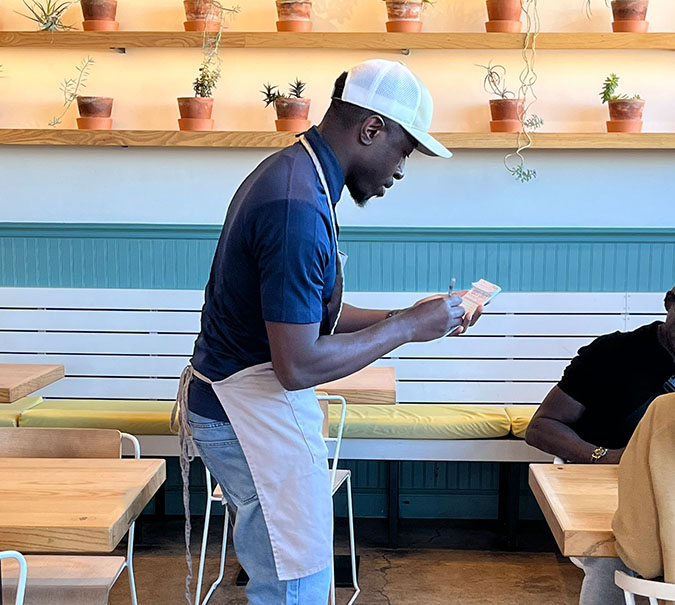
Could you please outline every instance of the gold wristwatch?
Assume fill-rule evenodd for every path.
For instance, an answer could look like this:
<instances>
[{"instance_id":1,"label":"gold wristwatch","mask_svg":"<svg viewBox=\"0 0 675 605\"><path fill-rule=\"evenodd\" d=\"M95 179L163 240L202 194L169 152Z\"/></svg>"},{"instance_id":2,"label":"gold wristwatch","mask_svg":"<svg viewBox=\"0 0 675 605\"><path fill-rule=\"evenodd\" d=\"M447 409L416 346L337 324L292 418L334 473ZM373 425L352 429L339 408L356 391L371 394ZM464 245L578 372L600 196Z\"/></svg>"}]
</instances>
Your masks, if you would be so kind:
<instances>
[{"instance_id":1,"label":"gold wristwatch","mask_svg":"<svg viewBox=\"0 0 675 605\"><path fill-rule=\"evenodd\" d=\"M599 460L607 454L608 450L607 448L602 447L598 447L593 450L593 451L591 455L591 462L594 463L598 462Z\"/></svg>"}]
</instances>

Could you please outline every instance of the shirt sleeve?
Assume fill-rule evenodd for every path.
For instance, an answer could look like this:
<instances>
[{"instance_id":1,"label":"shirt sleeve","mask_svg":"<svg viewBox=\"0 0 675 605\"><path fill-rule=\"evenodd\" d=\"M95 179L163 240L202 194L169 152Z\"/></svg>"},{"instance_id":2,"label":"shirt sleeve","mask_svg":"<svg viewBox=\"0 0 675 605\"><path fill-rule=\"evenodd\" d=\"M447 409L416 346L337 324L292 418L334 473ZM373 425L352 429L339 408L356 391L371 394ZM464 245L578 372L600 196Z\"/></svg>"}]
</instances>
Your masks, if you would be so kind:
<instances>
[{"instance_id":1,"label":"shirt sleeve","mask_svg":"<svg viewBox=\"0 0 675 605\"><path fill-rule=\"evenodd\" d=\"M330 226L314 201L286 199L271 202L260 207L256 223L254 242L260 277L261 308L264 321L301 324L318 323L322 320L323 308L322 296L325 284L326 272L331 256Z\"/></svg>"},{"instance_id":2,"label":"shirt sleeve","mask_svg":"<svg viewBox=\"0 0 675 605\"><path fill-rule=\"evenodd\" d=\"M619 371L618 366L621 362L620 355L615 349L617 333L597 337L593 342L579 349L577 354L566 368L558 386L564 392L587 408L597 407L610 396Z\"/></svg>"}]
</instances>

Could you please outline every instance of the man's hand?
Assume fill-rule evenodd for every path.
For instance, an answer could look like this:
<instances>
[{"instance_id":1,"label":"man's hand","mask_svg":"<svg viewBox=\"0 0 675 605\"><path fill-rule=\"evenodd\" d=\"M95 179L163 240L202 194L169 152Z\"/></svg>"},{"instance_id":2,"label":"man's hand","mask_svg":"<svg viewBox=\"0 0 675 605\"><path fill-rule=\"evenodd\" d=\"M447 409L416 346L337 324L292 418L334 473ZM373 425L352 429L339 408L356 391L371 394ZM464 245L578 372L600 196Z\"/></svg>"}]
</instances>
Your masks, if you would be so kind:
<instances>
[{"instance_id":1,"label":"man's hand","mask_svg":"<svg viewBox=\"0 0 675 605\"><path fill-rule=\"evenodd\" d=\"M467 315L468 323L461 330L457 329L448 335L453 336L458 335L464 332L469 327L473 326L481 317L483 311L483 307L481 304L472 315ZM413 308L424 303L442 298L447 298L450 296L446 294L435 294L437 295L432 295L419 300L413 304ZM468 290L461 290L453 293L453 296L462 298L467 294Z\"/></svg>"},{"instance_id":2,"label":"man's hand","mask_svg":"<svg viewBox=\"0 0 675 605\"><path fill-rule=\"evenodd\" d=\"M411 307L398 315L401 321L408 323L411 329L410 340L417 342L434 340L447 335L455 336L461 333L469 326L470 318L465 315L465 311L460 305L462 300L460 296L438 295L417 302Z\"/></svg>"}]
</instances>

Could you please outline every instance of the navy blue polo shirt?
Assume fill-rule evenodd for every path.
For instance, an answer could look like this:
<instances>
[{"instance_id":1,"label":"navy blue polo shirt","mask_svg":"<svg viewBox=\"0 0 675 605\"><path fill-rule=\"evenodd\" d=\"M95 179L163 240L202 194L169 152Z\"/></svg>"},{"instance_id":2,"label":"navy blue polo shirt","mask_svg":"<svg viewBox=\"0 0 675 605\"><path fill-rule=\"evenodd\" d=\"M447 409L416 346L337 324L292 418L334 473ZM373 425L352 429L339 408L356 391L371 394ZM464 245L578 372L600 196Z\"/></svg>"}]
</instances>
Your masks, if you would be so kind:
<instances>
[{"instance_id":1,"label":"navy blue polo shirt","mask_svg":"<svg viewBox=\"0 0 675 605\"><path fill-rule=\"evenodd\" d=\"M214 382L246 368L272 360L264 321L300 324L323 323L336 278L337 244L333 235L328 198L307 150L298 142L266 159L249 175L236 192L229 207L215 254L205 294L200 333L195 343L192 366ZM336 156L315 127L305 134L324 171L333 203L337 203L345 184L343 172ZM196 378L191 384L187 405L192 412L214 419L226 419L225 414L210 386Z\"/></svg>"}]
</instances>

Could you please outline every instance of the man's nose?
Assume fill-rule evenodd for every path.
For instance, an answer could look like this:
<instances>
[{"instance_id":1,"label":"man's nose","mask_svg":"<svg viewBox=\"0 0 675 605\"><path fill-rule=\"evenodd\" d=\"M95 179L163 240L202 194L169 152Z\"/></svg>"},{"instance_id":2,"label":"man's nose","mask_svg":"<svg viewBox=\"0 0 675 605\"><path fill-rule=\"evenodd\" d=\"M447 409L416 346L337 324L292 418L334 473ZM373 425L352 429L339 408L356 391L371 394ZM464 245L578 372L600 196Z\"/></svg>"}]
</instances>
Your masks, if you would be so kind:
<instances>
[{"instance_id":1,"label":"man's nose","mask_svg":"<svg viewBox=\"0 0 675 605\"><path fill-rule=\"evenodd\" d=\"M400 163L399 163L393 176L395 179L400 180L404 178L405 174L405 172L406 158L403 158Z\"/></svg>"}]
</instances>

